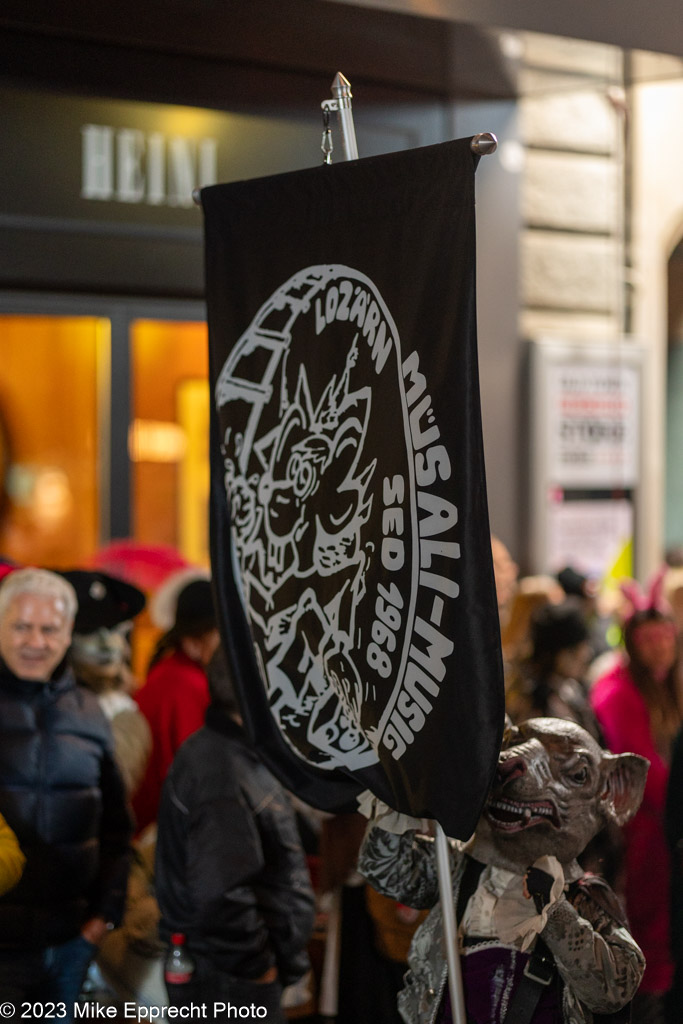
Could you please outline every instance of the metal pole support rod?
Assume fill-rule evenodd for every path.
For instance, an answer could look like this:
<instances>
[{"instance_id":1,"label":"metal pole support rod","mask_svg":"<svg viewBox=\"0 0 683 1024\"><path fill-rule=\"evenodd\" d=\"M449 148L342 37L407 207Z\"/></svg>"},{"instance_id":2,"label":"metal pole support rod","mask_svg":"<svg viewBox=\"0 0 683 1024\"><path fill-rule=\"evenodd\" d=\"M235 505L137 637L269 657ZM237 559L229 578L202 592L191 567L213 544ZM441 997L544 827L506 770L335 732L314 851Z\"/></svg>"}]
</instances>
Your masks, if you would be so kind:
<instances>
[{"instance_id":1,"label":"metal pole support rod","mask_svg":"<svg viewBox=\"0 0 683 1024\"><path fill-rule=\"evenodd\" d=\"M343 149L346 160L353 160L358 159L358 152L351 103L352 96L350 83L341 72L338 72L333 81L331 91L337 102L338 116L342 135Z\"/></svg>"},{"instance_id":2,"label":"metal pole support rod","mask_svg":"<svg viewBox=\"0 0 683 1024\"><path fill-rule=\"evenodd\" d=\"M448 980L453 1024L467 1024L462 976L458 943L449 852L447 838L439 822L434 822L439 890L444 929L444 937L448 969Z\"/></svg>"},{"instance_id":3,"label":"metal pole support rod","mask_svg":"<svg viewBox=\"0 0 683 1024\"><path fill-rule=\"evenodd\" d=\"M496 151L498 143L497 137L493 133L487 132L475 134L471 140L470 147L473 152L479 156L488 155Z\"/></svg>"}]
</instances>

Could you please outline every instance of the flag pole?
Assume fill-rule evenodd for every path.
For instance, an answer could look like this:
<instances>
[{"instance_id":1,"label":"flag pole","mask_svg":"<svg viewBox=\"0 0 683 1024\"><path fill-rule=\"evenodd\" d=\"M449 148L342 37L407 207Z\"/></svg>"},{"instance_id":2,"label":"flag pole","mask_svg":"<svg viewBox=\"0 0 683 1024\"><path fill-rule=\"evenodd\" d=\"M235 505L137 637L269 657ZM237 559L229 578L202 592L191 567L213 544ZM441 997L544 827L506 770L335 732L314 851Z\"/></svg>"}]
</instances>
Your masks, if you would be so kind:
<instances>
[{"instance_id":1,"label":"flag pole","mask_svg":"<svg viewBox=\"0 0 683 1024\"><path fill-rule=\"evenodd\" d=\"M352 96L350 83L341 72L338 72L333 81L331 88L332 93L336 100L338 107L338 114L342 135L344 152L347 160L358 159L358 153L352 109Z\"/></svg>"},{"instance_id":2,"label":"flag pole","mask_svg":"<svg viewBox=\"0 0 683 1024\"><path fill-rule=\"evenodd\" d=\"M447 838L441 825L434 821L439 891L442 910L448 972L448 980L453 1024L467 1024L463 985L458 944L450 860ZM342 134L344 154L346 161L358 159L358 154L351 103L352 96L350 82L339 71L333 81L331 90L335 99L321 102L324 120L323 144L322 148L326 163L331 163L332 146L329 127L329 111L337 111ZM470 143L471 150L478 156L488 155L497 149L497 138L492 132L482 132L473 136Z\"/></svg>"},{"instance_id":3,"label":"flag pole","mask_svg":"<svg viewBox=\"0 0 683 1024\"><path fill-rule=\"evenodd\" d=\"M448 970L448 980L453 1024L466 1024L467 1020L466 1015L463 984L458 945L455 909L454 905L450 858L447 838L441 825L435 821L434 826L440 900L442 909L444 937Z\"/></svg>"},{"instance_id":4,"label":"flag pole","mask_svg":"<svg viewBox=\"0 0 683 1024\"><path fill-rule=\"evenodd\" d=\"M448 980L453 1024L467 1024L462 976L459 954L448 841L441 825L435 821L434 826L440 900L442 908L448 972ZM341 130L344 155L347 161L359 159L353 118L351 84L339 71L332 82L331 89L334 99L321 102L325 126L322 146L326 162L330 164L332 147L328 123L330 111L337 111ZM497 149L497 138L493 133L484 132L473 135L470 144L471 151L479 156L491 154ZM200 189L195 189L192 194L195 204L201 204Z\"/></svg>"},{"instance_id":5,"label":"flag pole","mask_svg":"<svg viewBox=\"0 0 683 1024\"><path fill-rule=\"evenodd\" d=\"M342 73L338 71L332 83L331 89L334 99L330 100L324 100L321 105L324 115L332 111L337 111L339 123L341 131L344 156L347 161L358 159L358 152L353 118L351 84ZM328 157L325 162L330 162Z\"/></svg>"}]
</instances>

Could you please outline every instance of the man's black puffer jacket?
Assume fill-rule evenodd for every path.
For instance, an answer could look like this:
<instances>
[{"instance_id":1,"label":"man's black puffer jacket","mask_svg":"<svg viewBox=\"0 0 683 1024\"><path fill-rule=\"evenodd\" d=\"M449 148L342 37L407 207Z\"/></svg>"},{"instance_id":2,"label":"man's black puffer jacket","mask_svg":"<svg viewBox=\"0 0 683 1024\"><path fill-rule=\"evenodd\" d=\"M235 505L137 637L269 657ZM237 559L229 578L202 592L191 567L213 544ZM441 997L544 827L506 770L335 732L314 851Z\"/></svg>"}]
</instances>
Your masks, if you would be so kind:
<instances>
[{"instance_id":1,"label":"man's black puffer jacket","mask_svg":"<svg viewBox=\"0 0 683 1024\"><path fill-rule=\"evenodd\" d=\"M70 668L63 663L49 682L37 682L18 679L0 662L0 810L17 835L27 861L20 884L0 899L0 948L34 948L58 944L77 936L84 921L97 914L117 924L124 905L132 825L121 778L114 762L110 728L94 695L77 684Z\"/></svg>"},{"instance_id":2,"label":"man's black puffer jacket","mask_svg":"<svg viewBox=\"0 0 683 1024\"><path fill-rule=\"evenodd\" d=\"M280 982L286 986L305 974L309 965L306 949L313 924L314 902L310 879L293 812L287 796L254 751L240 726L215 704L208 709L205 726L186 740L177 753L163 789L159 814L156 856L156 891L162 915L160 931L166 939L172 932L185 932L189 950L207 957L215 968L239 979L255 979L277 965Z\"/></svg>"}]
</instances>

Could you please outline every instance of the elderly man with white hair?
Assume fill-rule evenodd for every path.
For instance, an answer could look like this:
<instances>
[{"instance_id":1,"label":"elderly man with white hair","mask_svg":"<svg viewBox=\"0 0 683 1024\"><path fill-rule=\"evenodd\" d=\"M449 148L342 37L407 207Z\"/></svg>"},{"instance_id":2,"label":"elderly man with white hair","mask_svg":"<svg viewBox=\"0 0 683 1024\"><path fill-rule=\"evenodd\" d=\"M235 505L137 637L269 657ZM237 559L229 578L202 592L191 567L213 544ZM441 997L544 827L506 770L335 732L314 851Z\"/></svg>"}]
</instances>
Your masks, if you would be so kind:
<instances>
[{"instance_id":1,"label":"elderly man with white hair","mask_svg":"<svg viewBox=\"0 0 683 1024\"><path fill-rule=\"evenodd\" d=\"M119 922L123 910L132 824L120 776L113 760L111 731L94 695L77 684L67 658L77 601L73 587L62 576L39 568L14 571L0 583L0 812L17 835L27 862L20 884L0 898L0 1002L11 1002L18 1008L23 1001L59 1003L59 1020L69 1021L89 963L106 931Z\"/></svg>"}]
</instances>

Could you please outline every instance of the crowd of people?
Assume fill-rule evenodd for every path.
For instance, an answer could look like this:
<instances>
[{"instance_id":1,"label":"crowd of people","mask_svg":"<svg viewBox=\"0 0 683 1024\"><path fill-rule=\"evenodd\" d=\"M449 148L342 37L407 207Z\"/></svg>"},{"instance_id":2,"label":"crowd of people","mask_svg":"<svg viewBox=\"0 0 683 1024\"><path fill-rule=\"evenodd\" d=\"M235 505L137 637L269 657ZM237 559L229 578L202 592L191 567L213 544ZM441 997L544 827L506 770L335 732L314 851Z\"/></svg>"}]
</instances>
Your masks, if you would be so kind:
<instances>
[{"instance_id":1,"label":"crowd of people","mask_svg":"<svg viewBox=\"0 0 683 1024\"><path fill-rule=\"evenodd\" d=\"M506 592L500 606L508 713L515 722L546 715L572 720L587 730L604 748L616 754L630 752L644 756L650 763L642 804L632 820L622 828L607 828L585 851L588 866L606 876L623 902L632 933L644 953L647 967L632 1008L632 1024L678 1024L683 1018L682 978L683 926L683 800L680 792L683 775L683 661L681 651L683 624L679 615L683 581L679 569L664 565L645 590L632 580L622 581L605 602L598 593L597 583L568 566L551 580L520 581ZM506 648L505 639L531 603L524 629L515 629L514 643Z\"/></svg>"},{"instance_id":2,"label":"crowd of people","mask_svg":"<svg viewBox=\"0 0 683 1024\"><path fill-rule=\"evenodd\" d=\"M210 581L204 572L178 574L167 620L140 681L132 670L135 622L151 596L125 581L99 571L22 568L6 562L0 570L0 995L7 1002L64 1002L68 1022L79 1000L178 1007L204 1001L266 1006L271 1021L335 1019L339 1024L399 1024L397 1004L411 939L426 914L376 892L356 870L366 822L359 814L323 815L303 806L273 778L246 735L219 634ZM581 868L605 875L618 897L647 966L633 1005L633 1024L679 1024L683 1019L683 689L681 645L683 583L680 568L665 567L645 590L626 580L606 601L596 582L569 565L556 576L522 576L504 544L492 539L508 716L516 726L532 718L559 718L578 724L604 751L642 755L650 764L640 809L627 824L608 823L583 852ZM165 965L188 954L190 967L182 977Z\"/></svg>"},{"instance_id":3,"label":"crowd of people","mask_svg":"<svg viewBox=\"0 0 683 1024\"><path fill-rule=\"evenodd\" d=\"M254 1005L268 1010L268 1020L284 1021L283 995L311 973L308 949L314 922L314 895L293 803L260 760L244 732L218 632L210 582L200 573L177 590L171 627L160 636L143 685L136 687L131 666L131 630L147 599L139 588L107 574L89 570L54 571L3 564L0 586L0 998L18 1020L29 1005L41 1016L52 1003L60 1020L73 1020L79 1003L104 1001L108 1006L184 1007L223 1001L227 1020L230 1006ZM182 979L167 968L177 946L187 947L189 974Z\"/></svg>"}]
</instances>

